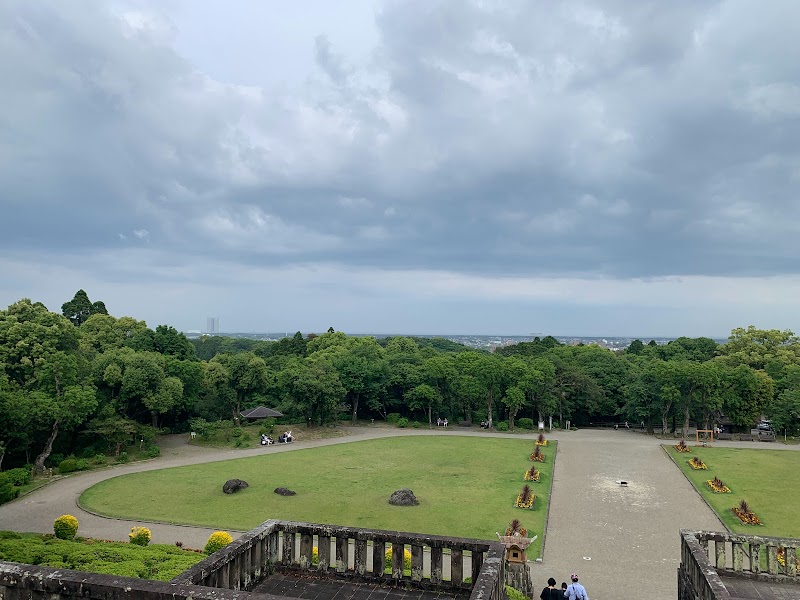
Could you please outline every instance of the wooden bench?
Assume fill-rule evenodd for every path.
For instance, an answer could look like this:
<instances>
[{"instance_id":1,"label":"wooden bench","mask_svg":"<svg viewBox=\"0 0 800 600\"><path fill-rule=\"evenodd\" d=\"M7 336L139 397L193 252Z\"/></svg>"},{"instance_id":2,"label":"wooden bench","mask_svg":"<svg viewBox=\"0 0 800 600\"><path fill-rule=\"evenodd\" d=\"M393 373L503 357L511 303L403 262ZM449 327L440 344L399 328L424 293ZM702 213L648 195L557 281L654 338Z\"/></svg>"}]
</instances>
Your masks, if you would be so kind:
<instances>
[{"instance_id":1,"label":"wooden bench","mask_svg":"<svg viewBox=\"0 0 800 600\"><path fill-rule=\"evenodd\" d=\"M751 434L739 434L739 441L753 441L753 435Z\"/></svg>"},{"instance_id":2,"label":"wooden bench","mask_svg":"<svg viewBox=\"0 0 800 600\"><path fill-rule=\"evenodd\" d=\"M759 433L758 440L765 442L774 442L776 439L775 433L770 431L763 431Z\"/></svg>"},{"instance_id":3,"label":"wooden bench","mask_svg":"<svg viewBox=\"0 0 800 600\"><path fill-rule=\"evenodd\" d=\"M734 436L730 433L718 433L715 437L715 439L722 441L729 440L727 441L732 441Z\"/></svg>"}]
</instances>

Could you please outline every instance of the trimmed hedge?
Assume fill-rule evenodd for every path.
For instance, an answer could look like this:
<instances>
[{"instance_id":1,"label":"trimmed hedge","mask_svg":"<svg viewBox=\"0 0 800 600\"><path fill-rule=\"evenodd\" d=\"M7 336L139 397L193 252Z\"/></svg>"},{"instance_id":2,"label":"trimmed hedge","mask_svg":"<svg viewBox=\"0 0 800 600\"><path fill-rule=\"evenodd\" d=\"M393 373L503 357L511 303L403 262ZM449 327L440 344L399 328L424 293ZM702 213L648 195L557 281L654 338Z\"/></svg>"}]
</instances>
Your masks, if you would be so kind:
<instances>
[{"instance_id":1,"label":"trimmed hedge","mask_svg":"<svg viewBox=\"0 0 800 600\"><path fill-rule=\"evenodd\" d=\"M531 430L534 429L534 423L533 419L529 418L523 418L525 417L515 420L516 425L523 429Z\"/></svg>"},{"instance_id":2,"label":"trimmed hedge","mask_svg":"<svg viewBox=\"0 0 800 600\"><path fill-rule=\"evenodd\" d=\"M506 432L509 430L509 426L507 422L503 421L499 422L498 421L495 425L496 430L502 432Z\"/></svg>"},{"instance_id":3,"label":"trimmed hedge","mask_svg":"<svg viewBox=\"0 0 800 600\"><path fill-rule=\"evenodd\" d=\"M0 531L0 560L98 573L168 581L203 559L203 554L181 549L171 545L152 545L145 547L119 542L101 542L96 540L68 541L41 535Z\"/></svg>"}]
</instances>

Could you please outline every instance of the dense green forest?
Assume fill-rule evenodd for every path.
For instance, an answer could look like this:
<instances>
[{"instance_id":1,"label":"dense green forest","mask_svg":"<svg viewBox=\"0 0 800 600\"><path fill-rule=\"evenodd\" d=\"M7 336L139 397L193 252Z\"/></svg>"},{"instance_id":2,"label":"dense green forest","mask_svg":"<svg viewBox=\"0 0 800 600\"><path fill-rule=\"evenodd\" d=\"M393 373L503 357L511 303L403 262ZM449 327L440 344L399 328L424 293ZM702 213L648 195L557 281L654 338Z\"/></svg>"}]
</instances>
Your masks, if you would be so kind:
<instances>
[{"instance_id":1,"label":"dense green forest","mask_svg":"<svg viewBox=\"0 0 800 600\"><path fill-rule=\"evenodd\" d=\"M746 430L765 415L777 430L795 433L800 425L800 340L787 330L734 329L727 343L720 345L708 338L680 338L665 345L635 341L625 352L615 353L597 346L564 346L551 336L485 353L442 339L350 337L332 329L320 335L296 335L276 342L206 336L191 341L168 324L151 329L135 318L110 316L102 302L91 302L82 289L55 314L40 303L23 298L0 313L0 469L29 464L41 472L57 456L117 453L132 441L161 430L188 431L190 419L239 421L240 410L262 404L281 410L289 422L319 426L341 420L384 419L393 412L425 424L443 417L453 422L490 420L513 429L521 418L581 424L628 421L681 432L696 424L706 427L722 421Z\"/></svg>"}]
</instances>

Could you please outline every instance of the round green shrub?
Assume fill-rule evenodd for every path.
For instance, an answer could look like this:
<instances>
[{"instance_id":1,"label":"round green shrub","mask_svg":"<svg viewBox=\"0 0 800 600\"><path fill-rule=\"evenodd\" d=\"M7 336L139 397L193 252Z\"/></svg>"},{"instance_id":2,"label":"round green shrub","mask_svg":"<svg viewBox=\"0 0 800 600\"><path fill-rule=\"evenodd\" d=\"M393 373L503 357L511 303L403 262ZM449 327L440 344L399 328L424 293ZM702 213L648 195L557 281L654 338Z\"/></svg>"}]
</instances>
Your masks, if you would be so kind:
<instances>
[{"instance_id":1,"label":"round green shrub","mask_svg":"<svg viewBox=\"0 0 800 600\"><path fill-rule=\"evenodd\" d=\"M116 461L116 462L121 463L125 463L129 462L129 458L127 452L123 451L117 456Z\"/></svg>"},{"instance_id":2,"label":"round green shrub","mask_svg":"<svg viewBox=\"0 0 800 600\"><path fill-rule=\"evenodd\" d=\"M408 419L404 417L400 418L397 422L397 427L401 428L405 428L408 427L409 423Z\"/></svg>"},{"instance_id":3,"label":"round green shrub","mask_svg":"<svg viewBox=\"0 0 800 600\"><path fill-rule=\"evenodd\" d=\"M139 526L134 526L129 534L129 543L140 546L147 546L151 540L151 532L148 528Z\"/></svg>"},{"instance_id":4,"label":"round green shrub","mask_svg":"<svg viewBox=\"0 0 800 600\"><path fill-rule=\"evenodd\" d=\"M495 426L497 431L505 432L509 430L508 422L502 421L497 423L496 424Z\"/></svg>"},{"instance_id":5,"label":"round green shrub","mask_svg":"<svg viewBox=\"0 0 800 600\"><path fill-rule=\"evenodd\" d=\"M241 437L243 432L241 428L242 427L237 427L232 430L232 436L235 438Z\"/></svg>"},{"instance_id":6,"label":"round green shrub","mask_svg":"<svg viewBox=\"0 0 800 600\"><path fill-rule=\"evenodd\" d=\"M390 424L397 424L397 423L401 418L401 417L400 413L388 413L386 417L386 422Z\"/></svg>"},{"instance_id":7,"label":"round green shrub","mask_svg":"<svg viewBox=\"0 0 800 600\"><path fill-rule=\"evenodd\" d=\"M418 421L414 421L412 424L412 426L414 429L418 429L420 428L420 424Z\"/></svg>"},{"instance_id":8,"label":"round green shrub","mask_svg":"<svg viewBox=\"0 0 800 600\"><path fill-rule=\"evenodd\" d=\"M152 445L154 446L149 446L145 451L144 453L146 457L151 458L155 458L159 456L160 456L160 449L158 446Z\"/></svg>"},{"instance_id":9,"label":"round green shrub","mask_svg":"<svg viewBox=\"0 0 800 600\"><path fill-rule=\"evenodd\" d=\"M73 540L78 530L79 524L77 518L71 515L66 514L59 517L54 521L54 533L57 538L65 540Z\"/></svg>"},{"instance_id":10,"label":"round green shrub","mask_svg":"<svg viewBox=\"0 0 800 600\"><path fill-rule=\"evenodd\" d=\"M64 474L73 472L78 470L78 461L74 458L67 458L58 463L58 469L60 473Z\"/></svg>"},{"instance_id":11,"label":"round green shrub","mask_svg":"<svg viewBox=\"0 0 800 600\"><path fill-rule=\"evenodd\" d=\"M92 463L96 465L101 465L105 464L106 460L106 456L103 454L96 454L91 460Z\"/></svg>"},{"instance_id":12,"label":"round green shrub","mask_svg":"<svg viewBox=\"0 0 800 600\"><path fill-rule=\"evenodd\" d=\"M76 470L82 471L87 470L89 469L90 465L89 461L86 459L78 459L76 463Z\"/></svg>"},{"instance_id":13,"label":"round green shrub","mask_svg":"<svg viewBox=\"0 0 800 600\"><path fill-rule=\"evenodd\" d=\"M519 427L523 429L530 430L534 428L534 423L533 419L529 418L521 418L516 421L516 423Z\"/></svg>"},{"instance_id":14,"label":"round green shrub","mask_svg":"<svg viewBox=\"0 0 800 600\"><path fill-rule=\"evenodd\" d=\"M209 555L229 544L234 540L229 533L222 531L217 531L212 533L207 542L204 548L204 552Z\"/></svg>"}]
</instances>

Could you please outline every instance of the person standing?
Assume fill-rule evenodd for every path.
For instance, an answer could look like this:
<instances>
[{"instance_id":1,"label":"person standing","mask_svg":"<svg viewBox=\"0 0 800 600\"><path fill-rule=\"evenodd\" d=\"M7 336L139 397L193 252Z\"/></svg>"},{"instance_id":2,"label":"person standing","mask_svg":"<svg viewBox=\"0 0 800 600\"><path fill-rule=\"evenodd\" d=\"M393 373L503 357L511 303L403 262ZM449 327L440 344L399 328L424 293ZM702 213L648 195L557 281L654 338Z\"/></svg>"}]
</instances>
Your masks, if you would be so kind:
<instances>
[{"instance_id":1,"label":"person standing","mask_svg":"<svg viewBox=\"0 0 800 600\"><path fill-rule=\"evenodd\" d=\"M548 579L548 587L544 587L540 595L540 600L563 600L563 592L555 587L556 585L556 580L552 577Z\"/></svg>"},{"instance_id":2,"label":"person standing","mask_svg":"<svg viewBox=\"0 0 800 600\"><path fill-rule=\"evenodd\" d=\"M562 582L561 586L561 590L562 598L566 599L567 597L567 587L568 587L566 582Z\"/></svg>"},{"instance_id":3,"label":"person standing","mask_svg":"<svg viewBox=\"0 0 800 600\"><path fill-rule=\"evenodd\" d=\"M571 579L572 583L567 587L565 598L568 600L588 600L588 596L584 587L578 581L579 579L577 574L573 572L571 575Z\"/></svg>"}]
</instances>

